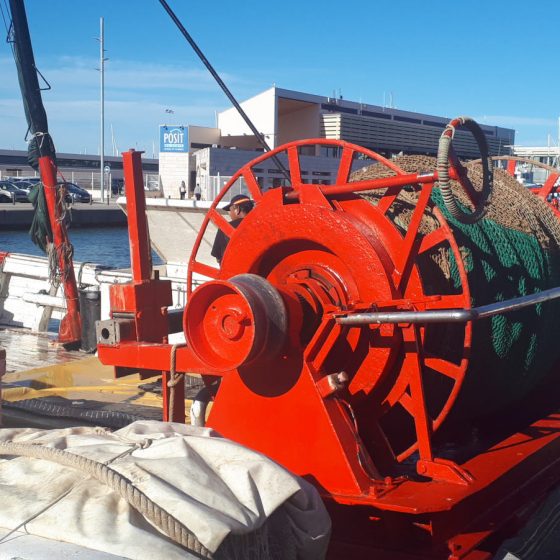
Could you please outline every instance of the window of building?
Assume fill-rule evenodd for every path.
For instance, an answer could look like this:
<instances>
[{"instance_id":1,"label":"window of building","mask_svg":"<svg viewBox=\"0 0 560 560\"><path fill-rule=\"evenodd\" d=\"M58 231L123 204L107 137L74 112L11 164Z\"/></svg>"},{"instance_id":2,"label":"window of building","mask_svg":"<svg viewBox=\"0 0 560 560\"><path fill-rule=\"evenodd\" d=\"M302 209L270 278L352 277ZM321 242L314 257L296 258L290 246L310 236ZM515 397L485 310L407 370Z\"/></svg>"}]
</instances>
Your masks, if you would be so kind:
<instances>
[{"instance_id":1,"label":"window of building","mask_svg":"<svg viewBox=\"0 0 560 560\"><path fill-rule=\"evenodd\" d=\"M298 152L300 155L315 156L315 148L314 144L309 146L299 146L298 148Z\"/></svg>"},{"instance_id":2,"label":"window of building","mask_svg":"<svg viewBox=\"0 0 560 560\"><path fill-rule=\"evenodd\" d=\"M330 111L340 113L358 114L358 113L357 109L353 109L345 107L341 107L337 105L333 104L329 104L323 103L322 105L321 103L321 108L327 111Z\"/></svg>"},{"instance_id":3,"label":"window of building","mask_svg":"<svg viewBox=\"0 0 560 560\"><path fill-rule=\"evenodd\" d=\"M446 127L446 124L433 121L430 121L424 120L423 123L425 125L440 128L442 129Z\"/></svg>"},{"instance_id":4,"label":"window of building","mask_svg":"<svg viewBox=\"0 0 560 560\"><path fill-rule=\"evenodd\" d=\"M412 123L421 124L421 120L419 119L401 116L396 115L393 117L395 121L407 122Z\"/></svg>"},{"instance_id":5,"label":"window of building","mask_svg":"<svg viewBox=\"0 0 560 560\"><path fill-rule=\"evenodd\" d=\"M391 119L391 115L386 113L382 113L378 112L363 110L361 114L364 116L377 117L375 118Z\"/></svg>"},{"instance_id":6,"label":"window of building","mask_svg":"<svg viewBox=\"0 0 560 560\"><path fill-rule=\"evenodd\" d=\"M340 148L337 146L321 146L320 151L320 155L324 157L331 157L336 158L340 157Z\"/></svg>"}]
</instances>

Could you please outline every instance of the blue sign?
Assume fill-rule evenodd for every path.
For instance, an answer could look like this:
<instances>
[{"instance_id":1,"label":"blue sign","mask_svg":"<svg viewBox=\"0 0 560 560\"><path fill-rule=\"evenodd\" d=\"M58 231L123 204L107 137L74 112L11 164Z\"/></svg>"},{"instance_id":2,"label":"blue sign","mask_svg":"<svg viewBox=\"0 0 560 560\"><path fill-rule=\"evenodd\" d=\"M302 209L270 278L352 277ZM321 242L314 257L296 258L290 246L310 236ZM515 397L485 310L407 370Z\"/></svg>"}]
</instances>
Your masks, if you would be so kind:
<instances>
[{"instance_id":1,"label":"blue sign","mask_svg":"<svg viewBox=\"0 0 560 560\"><path fill-rule=\"evenodd\" d=\"M160 152L188 152L189 148L188 137L188 128L184 126L174 125L160 125Z\"/></svg>"}]
</instances>

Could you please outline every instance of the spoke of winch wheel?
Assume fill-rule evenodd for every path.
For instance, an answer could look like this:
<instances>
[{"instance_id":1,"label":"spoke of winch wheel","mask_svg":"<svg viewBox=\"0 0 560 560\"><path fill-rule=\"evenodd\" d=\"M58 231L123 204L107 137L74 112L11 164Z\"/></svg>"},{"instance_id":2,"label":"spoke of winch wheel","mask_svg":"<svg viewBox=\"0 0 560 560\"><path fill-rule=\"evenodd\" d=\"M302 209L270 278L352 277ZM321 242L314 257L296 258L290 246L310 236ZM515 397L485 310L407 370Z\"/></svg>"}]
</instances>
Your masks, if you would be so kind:
<instances>
[{"instance_id":1,"label":"spoke of winch wheel","mask_svg":"<svg viewBox=\"0 0 560 560\"><path fill-rule=\"evenodd\" d=\"M424 360L424 366L429 368L455 381L460 378L463 372L463 368L461 366L447 360L440 358L432 357L428 355L425 355Z\"/></svg>"},{"instance_id":2,"label":"spoke of winch wheel","mask_svg":"<svg viewBox=\"0 0 560 560\"><path fill-rule=\"evenodd\" d=\"M213 222L229 239L234 231L234 229L231 224L231 223L226 220L224 216L219 213L216 208L209 209L208 216L209 220Z\"/></svg>"},{"instance_id":3,"label":"spoke of winch wheel","mask_svg":"<svg viewBox=\"0 0 560 560\"><path fill-rule=\"evenodd\" d=\"M192 272L196 272L197 273L214 279L218 278L220 274L220 270L205 264L198 261L193 261L191 264L191 268Z\"/></svg>"},{"instance_id":4,"label":"spoke of winch wheel","mask_svg":"<svg viewBox=\"0 0 560 560\"><path fill-rule=\"evenodd\" d=\"M399 398L398 403L412 416L414 416L414 406L412 400L412 399L409 393L406 392Z\"/></svg>"},{"instance_id":5,"label":"spoke of winch wheel","mask_svg":"<svg viewBox=\"0 0 560 560\"><path fill-rule=\"evenodd\" d=\"M441 243L447 240L447 232L444 227L439 226L438 228L427 234L423 236L418 250L418 254L423 253L431 249Z\"/></svg>"},{"instance_id":6,"label":"spoke of winch wheel","mask_svg":"<svg viewBox=\"0 0 560 560\"><path fill-rule=\"evenodd\" d=\"M298 188L302 185L301 175L301 171L299 159L298 148L295 146L291 146L293 147L288 148L288 158L289 168L291 183L293 188Z\"/></svg>"},{"instance_id":7,"label":"spoke of winch wheel","mask_svg":"<svg viewBox=\"0 0 560 560\"><path fill-rule=\"evenodd\" d=\"M246 183L253 200L258 201L262 197L262 193L257 181L251 169L246 168L243 172L243 177Z\"/></svg>"},{"instance_id":8,"label":"spoke of winch wheel","mask_svg":"<svg viewBox=\"0 0 560 560\"><path fill-rule=\"evenodd\" d=\"M431 195L433 183L429 183L424 185L421 191L406 233L400 253L400 258L396 265L396 269L401 275L399 282L399 291L403 293L408 282L413 265L415 261L419 245L418 232L423 216Z\"/></svg>"},{"instance_id":9,"label":"spoke of winch wheel","mask_svg":"<svg viewBox=\"0 0 560 560\"><path fill-rule=\"evenodd\" d=\"M378 210L383 214L385 214L391 206L401 191L402 187L398 186L393 187L389 187L379 202L377 206Z\"/></svg>"},{"instance_id":10,"label":"spoke of winch wheel","mask_svg":"<svg viewBox=\"0 0 560 560\"><path fill-rule=\"evenodd\" d=\"M345 146L342 153L337 176L336 180L336 184L347 183L349 179L354 153L355 153L353 149Z\"/></svg>"},{"instance_id":11,"label":"spoke of winch wheel","mask_svg":"<svg viewBox=\"0 0 560 560\"><path fill-rule=\"evenodd\" d=\"M411 367L409 379L410 402L413 410L408 412L413 416L417 437L417 441L420 458L428 460L432 460L431 436L433 421L428 413L424 384L423 383L422 366L424 358L422 346L420 344L420 333L418 327L411 327L409 333L405 332L405 338L416 343L416 352L411 361ZM411 337L412 333L414 333L414 338ZM402 398L398 401L403 402ZM403 396L409 393L404 393Z\"/></svg>"}]
</instances>

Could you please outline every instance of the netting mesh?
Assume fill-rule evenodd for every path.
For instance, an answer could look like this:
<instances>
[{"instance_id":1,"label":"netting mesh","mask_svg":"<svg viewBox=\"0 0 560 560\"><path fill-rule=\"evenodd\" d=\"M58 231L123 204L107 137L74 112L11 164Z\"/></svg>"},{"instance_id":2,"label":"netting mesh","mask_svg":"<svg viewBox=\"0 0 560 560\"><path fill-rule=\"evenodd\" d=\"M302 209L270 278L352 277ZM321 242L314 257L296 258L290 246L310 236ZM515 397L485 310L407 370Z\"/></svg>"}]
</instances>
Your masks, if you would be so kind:
<instances>
[{"instance_id":1,"label":"netting mesh","mask_svg":"<svg viewBox=\"0 0 560 560\"><path fill-rule=\"evenodd\" d=\"M439 190L435 187L431 202L441 209L455 236L465 265L473 306L479 306L538 292L560 285L560 223L545 203L529 192L503 170L495 169L494 174L494 189L486 215L476 224L462 224L452 218L445 208ZM560 356L559 331L557 317L560 307L556 302L549 302L512 313L474 322L469 370L455 412L472 417L489 414L520 401L547 375L553 364ZM460 286L458 269L449 248L441 246L428 256L417 259L426 292L451 293ZM404 189L386 213L402 231L406 231L418 194ZM448 324L435 328L426 343L440 355L460 354L461 349L448 347L461 339L448 334L453 330ZM433 171L436 167L436 159L425 156L401 156L394 161L406 172ZM380 164L375 164L352 174L352 181L391 176L395 173ZM419 231L425 235L437 227L437 221L428 208L423 218ZM476 187L481 185L481 165L467 165L469 177ZM459 184L453 182L451 187L464 208L471 206ZM383 191L372 191L363 195L374 204L381 198Z\"/></svg>"}]
</instances>

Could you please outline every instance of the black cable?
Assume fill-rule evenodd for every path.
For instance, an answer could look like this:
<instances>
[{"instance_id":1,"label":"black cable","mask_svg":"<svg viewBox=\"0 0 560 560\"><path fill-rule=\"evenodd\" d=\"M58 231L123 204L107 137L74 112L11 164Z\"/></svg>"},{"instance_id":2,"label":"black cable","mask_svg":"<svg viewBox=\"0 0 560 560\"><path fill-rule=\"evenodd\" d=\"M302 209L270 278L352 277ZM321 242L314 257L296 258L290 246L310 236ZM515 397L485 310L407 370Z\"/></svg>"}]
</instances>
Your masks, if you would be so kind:
<instances>
[{"instance_id":1,"label":"black cable","mask_svg":"<svg viewBox=\"0 0 560 560\"><path fill-rule=\"evenodd\" d=\"M237 110L257 139L266 151L271 151L270 147L256 128L228 88L207 59L198 46L177 17L165 0L159 0L161 4L185 38L189 43L200 59L217 82L230 101ZM272 158L287 180L291 185L291 180L290 175L277 156L273 154Z\"/></svg>"},{"instance_id":2,"label":"black cable","mask_svg":"<svg viewBox=\"0 0 560 560\"><path fill-rule=\"evenodd\" d=\"M10 13L6 0L3 0L4 8L1 3L0 6L0 10L6 31L7 37L7 42L9 42L9 33L11 25L11 21ZM7 20L9 20L10 21L10 25L8 25ZM6 10L6 14L4 13L4 9Z\"/></svg>"}]
</instances>

